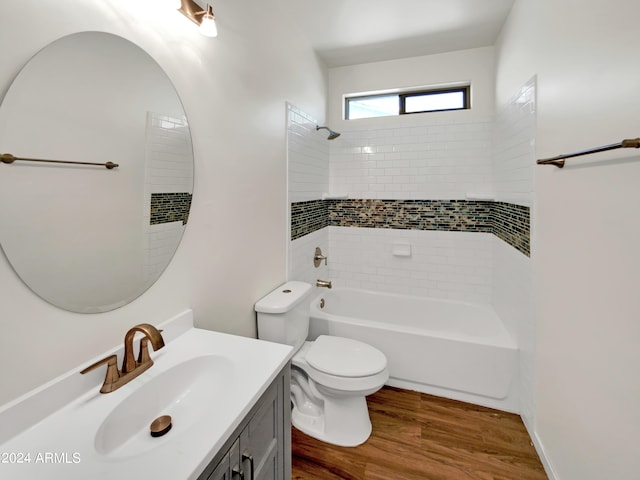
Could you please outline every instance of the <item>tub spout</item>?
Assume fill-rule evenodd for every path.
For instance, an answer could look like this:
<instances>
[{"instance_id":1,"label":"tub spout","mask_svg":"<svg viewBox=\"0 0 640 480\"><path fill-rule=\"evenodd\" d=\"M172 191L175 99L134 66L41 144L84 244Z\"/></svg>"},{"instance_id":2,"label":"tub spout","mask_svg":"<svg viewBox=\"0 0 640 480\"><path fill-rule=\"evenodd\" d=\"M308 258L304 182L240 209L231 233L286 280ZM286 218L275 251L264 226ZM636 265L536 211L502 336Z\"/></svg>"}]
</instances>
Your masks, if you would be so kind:
<instances>
[{"instance_id":1,"label":"tub spout","mask_svg":"<svg viewBox=\"0 0 640 480\"><path fill-rule=\"evenodd\" d=\"M331 281L321 280L322 279L317 279L316 284L317 287L325 287L330 289L332 288L332 284Z\"/></svg>"}]
</instances>

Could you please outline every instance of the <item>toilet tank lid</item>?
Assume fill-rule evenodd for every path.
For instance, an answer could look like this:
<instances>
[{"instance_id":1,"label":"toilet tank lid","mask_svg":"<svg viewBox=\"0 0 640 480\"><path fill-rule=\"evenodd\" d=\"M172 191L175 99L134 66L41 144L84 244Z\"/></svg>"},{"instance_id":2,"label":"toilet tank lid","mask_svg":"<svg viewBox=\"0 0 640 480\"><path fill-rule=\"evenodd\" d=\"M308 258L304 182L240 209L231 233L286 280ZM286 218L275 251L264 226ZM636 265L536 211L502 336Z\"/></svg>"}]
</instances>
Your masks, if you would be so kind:
<instances>
[{"instance_id":1,"label":"toilet tank lid","mask_svg":"<svg viewBox=\"0 0 640 480\"><path fill-rule=\"evenodd\" d=\"M305 299L308 293L310 293L312 287L309 283L298 281L289 281L277 288L257 302L254 307L256 312L265 313L271 313L276 314L288 312Z\"/></svg>"}]
</instances>

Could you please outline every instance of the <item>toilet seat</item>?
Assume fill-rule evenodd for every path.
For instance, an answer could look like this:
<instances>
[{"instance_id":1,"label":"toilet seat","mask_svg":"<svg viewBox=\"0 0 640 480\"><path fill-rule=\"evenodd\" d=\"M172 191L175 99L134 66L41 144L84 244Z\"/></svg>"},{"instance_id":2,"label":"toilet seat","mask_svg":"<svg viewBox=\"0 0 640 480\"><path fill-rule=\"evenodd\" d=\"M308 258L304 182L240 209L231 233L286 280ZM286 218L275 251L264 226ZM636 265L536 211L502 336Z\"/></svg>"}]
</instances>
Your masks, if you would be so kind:
<instances>
[{"instance_id":1,"label":"toilet seat","mask_svg":"<svg viewBox=\"0 0 640 480\"><path fill-rule=\"evenodd\" d=\"M359 392L364 395L372 393L380 388L387 381L389 376L386 364L386 357L375 348L357 341L340 337L324 336L319 336L317 340L313 342L306 341L292 359L292 364L301 369L318 385L341 392ZM356 353L363 344L367 347L360 350L363 354L360 358L373 360L373 364L365 368L361 361L354 361L347 355ZM349 376L329 373L323 369L343 372L353 374L358 368L349 367L350 362L356 365L361 372L366 371L373 372L360 376ZM314 367L309 361L309 353L316 348L316 354L311 356L321 368ZM315 343L323 337L327 338L321 341L317 350ZM339 362L334 359L341 359L344 363L338 367ZM348 347L344 350L336 347L341 345ZM379 358L378 353L383 358ZM329 359L333 356L334 360Z\"/></svg>"},{"instance_id":2,"label":"toilet seat","mask_svg":"<svg viewBox=\"0 0 640 480\"><path fill-rule=\"evenodd\" d=\"M306 355L306 362L315 369L326 374L344 377L363 377L377 374L386 368L386 358L382 352L367 344L353 339L334 336L320 335L312 344Z\"/></svg>"}]
</instances>

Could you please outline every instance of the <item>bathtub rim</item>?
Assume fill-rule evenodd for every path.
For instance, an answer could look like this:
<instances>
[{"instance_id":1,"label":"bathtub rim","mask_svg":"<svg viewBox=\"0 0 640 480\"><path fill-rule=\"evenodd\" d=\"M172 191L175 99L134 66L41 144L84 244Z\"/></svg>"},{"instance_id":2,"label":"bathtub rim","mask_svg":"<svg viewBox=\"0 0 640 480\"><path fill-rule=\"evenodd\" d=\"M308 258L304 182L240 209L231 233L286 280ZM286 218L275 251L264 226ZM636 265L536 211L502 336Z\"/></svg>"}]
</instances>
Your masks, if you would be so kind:
<instances>
[{"instance_id":1,"label":"bathtub rim","mask_svg":"<svg viewBox=\"0 0 640 480\"><path fill-rule=\"evenodd\" d=\"M383 330L388 330L390 326L393 330L409 334L429 336L445 340L484 345L494 347L518 350L517 340L510 333L492 305L488 304L434 297L425 297L393 292L386 292L367 289L348 287L334 287L336 291L355 291L368 294L388 296L396 298L408 297L414 299L454 304L460 304L470 307L485 310L489 309L500 325L502 331L500 337L481 337L457 333L449 335L445 333L432 330L394 324L394 323L374 321L325 312L319 307L320 299L334 292L328 291L321 291L318 287L311 297L310 304L310 319L316 318L342 322L352 325Z\"/></svg>"}]
</instances>

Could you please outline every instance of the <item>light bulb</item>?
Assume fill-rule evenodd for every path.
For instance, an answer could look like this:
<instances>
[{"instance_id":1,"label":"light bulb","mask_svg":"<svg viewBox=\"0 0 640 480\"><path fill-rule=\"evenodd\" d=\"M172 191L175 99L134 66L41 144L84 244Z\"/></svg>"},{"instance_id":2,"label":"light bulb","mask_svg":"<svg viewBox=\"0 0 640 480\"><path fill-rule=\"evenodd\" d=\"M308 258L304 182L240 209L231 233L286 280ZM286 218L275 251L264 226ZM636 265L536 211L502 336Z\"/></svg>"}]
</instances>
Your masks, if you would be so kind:
<instances>
[{"instance_id":1,"label":"light bulb","mask_svg":"<svg viewBox=\"0 0 640 480\"><path fill-rule=\"evenodd\" d=\"M200 26L200 33L205 36L210 37L215 37L218 35L217 28L214 17L212 8L208 3L206 13L202 16Z\"/></svg>"}]
</instances>

